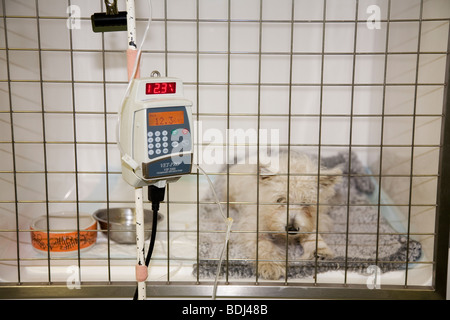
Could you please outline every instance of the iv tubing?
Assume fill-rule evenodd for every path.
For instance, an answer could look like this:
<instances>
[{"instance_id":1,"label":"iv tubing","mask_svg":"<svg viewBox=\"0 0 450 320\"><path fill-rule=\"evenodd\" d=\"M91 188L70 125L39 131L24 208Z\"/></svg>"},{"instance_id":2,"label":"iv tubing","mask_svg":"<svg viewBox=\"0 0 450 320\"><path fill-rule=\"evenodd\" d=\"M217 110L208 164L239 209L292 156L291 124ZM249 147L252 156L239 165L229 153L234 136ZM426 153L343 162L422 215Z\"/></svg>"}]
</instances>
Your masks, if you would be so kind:
<instances>
[{"instance_id":1,"label":"iv tubing","mask_svg":"<svg viewBox=\"0 0 450 320\"><path fill-rule=\"evenodd\" d=\"M224 259L226 249L229 241L233 219L230 217L227 218L223 211L221 206L220 201L215 190L212 182L207 173L197 164L193 165L206 177L215 199L215 201L219 208L222 217L227 226L226 234L224 243L222 249L217 267L215 279L213 288L212 299L215 300L217 291L218 281L220 274L221 267Z\"/></svg>"},{"instance_id":2,"label":"iv tubing","mask_svg":"<svg viewBox=\"0 0 450 320\"><path fill-rule=\"evenodd\" d=\"M228 219L222 209L221 204L220 206L220 201L216 193L212 182L208 175L199 165L195 164L194 165L195 167L200 170L202 174L206 177L210 187L212 191L216 201L216 203L218 206L221 214L224 221L225 222L227 223Z\"/></svg>"},{"instance_id":3,"label":"iv tubing","mask_svg":"<svg viewBox=\"0 0 450 320\"><path fill-rule=\"evenodd\" d=\"M120 126L122 109L125 100L128 96L130 91L133 80L138 74L138 67L141 55L142 47L145 42L150 25L152 21L152 9L151 0L148 0L148 6L150 12L145 31L144 32L143 39L137 51L129 47L126 53L130 52L130 55L127 54L127 68L130 64L130 60L129 62L128 59L134 59L133 68L131 74L129 74L128 84L125 92L122 98L120 105L120 109L118 113L117 123L116 130L116 142L120 152L121 156L126 155L120 143ZM134 20L130 23L135 24L135 18ZM126 23L130 22L130 18ZM127 6L129 1L127 0Z\"/></svg>"}]
</instances>

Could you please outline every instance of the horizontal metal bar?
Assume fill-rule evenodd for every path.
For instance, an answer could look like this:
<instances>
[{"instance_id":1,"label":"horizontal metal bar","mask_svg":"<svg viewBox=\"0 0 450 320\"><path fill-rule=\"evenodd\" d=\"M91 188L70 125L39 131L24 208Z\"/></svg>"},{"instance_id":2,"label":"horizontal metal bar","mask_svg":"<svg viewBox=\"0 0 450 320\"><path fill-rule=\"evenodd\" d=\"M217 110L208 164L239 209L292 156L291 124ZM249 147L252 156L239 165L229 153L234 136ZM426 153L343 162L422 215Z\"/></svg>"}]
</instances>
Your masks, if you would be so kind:
<instances>
[{"instance_id":1,"label":"horizontal metal bar","mask_svg":"<svg viewBox=\"0 0 450 320\"><path fill-rule=\"evenodd\" d=\"M209 112L210 113L203 112L197 113L193 111L193 116L225 117L227 116L234 117L240 117L244 116L251 117L258 117L256 116L265 117L301 117L299 118L308 117L337 118L376 118L407 117L442 117L445 115L441 113L431 114L417 114L401 113L383 114L373 113L369 114L361 113L348 114L344 113L336 114L328 113L330 114L310 113L291 113L290 115L287 113L233 113L234 112L227 113L219 112L215 113ZM15 110L11 111L8 110L4 111L0 111L0 114L52 114L62 114L73 115L74 111L44 111L44 112L37 110ZM76 111L74 115L110 115L117 116L118 112L82 111Z\"/></svg>"},{"instance_id":2,"label":"horizontal metal bar","mask_svg":"<svg viewBox=\"0 0 450 320\"><path fill-rule=\"evenodd\" d=\"M294 56L325 56L329 55L336 56L354 56L363 55L361 56L386 55L415 55L419 54L430 55L445 55L449 52L445 51L388 51L387 53L384 51L375 51L371 52L363 51L350 52L334 51L317 52L313 51L307 52L295 51L291 52L283 51L262 51L261 53L258 51L225 51L221 50L213 51L203 51L181 50L170 50L166 51L160 50L142 50L142 54L181 54L216 55L271 55ZM43 48L40 49L36 48L17 48L11 47L7 50L12 51L61 52L88 53L124 53L124 50L110 49L101 50L99 49L83 49ZM6 50L6 48L0 48L0 50Z\"/></svg>"},{"instance_id":3,"label":"horizontal metal bar","mask_svg":"<svg viewBox=\"0 0 450 320\"><path fill-rule=\"evenodd\" d=\"M122 171L83 171L63 170L59 171L49 170L46 171L42 170L0 170L0 173L9 174L17 173L24 174L41 174L45 173L52 174L84 174L88 175L90 174L94 175L105 174L112 174L110 175L118 174L122 175ZM333 177L337 176L344 177L371 177L394 178L408 178L412 177L419 178L435 178L439 177L439 174L410 174L412 175L404 174L373 174L345 173L340 174L319 174L323 177L329 176ZM229 174L222 172L214 172L212 171L207 174L213 176L222 176L226 175L233 176L257 176L257 173L245 172L230 172ZM317 173L312 172L310 173L289 173L281 172L276 174L276 176L280 176L307 177L317 177ZM192 173L185 175L188 176L196 176L196 173L192 172Z\"/></svg>"},{"instance_id":4,"label":"horizontal metal bar","mask_svg":"<svg viewBox=\"0 0 450 320\"><path fill-rule=\"evenodd\" d=\"M259 282L257 286L253 283L232 282L225 284L218 283L217 298L284 298L307 299L406 299L411 300L416 299L420 300L431 299L446 299L436 291L432 287L404 286L381 286L381 289L368 289L365 285L348 284L344 285L319 283L313 285L309 284L299 284L279 282ZM19 285L6 285L0 284L0 298L18 299L31 298L88 298L93 297L114 298L132 298L136 287L135 283L131 282L91 283L82 281L80 289L69 289L65 283L40 284L32 283L23 283ZM206 298L212 296L213 282L208 282L147 282L147 298L162 298L179 297Z\"/></svg>"},{"instance_id":5,"label":"horizontal metal bar","mask_svg":"<svg viewBox=\"0 0 450 320\"><path fill-rule=\"evenodd\" d=\"M303 23L307 24L314 23L349 23L353 24L357 23L366 24L368 20L360 19L353 20L347 19L325 19L327 20L319 19L276 19L227 19L197 18L170 18L152 18L152 21L157 22L184 22L201 23L205 22L236 23L285 23L289 24L294 23ZM450 21L450 18L424 18L418 19L408 18L398 19L393 18L389 19L379 19L381 23L391 22L389 23L398 22L417 22ZM39 16L39 19L44 20L44 19L51 20L67 20L67 14L62 16ZM36 19L36 16L24 15L7 15L6 13L5 18L22 19ZM147 22L148 18L136 18L136 21ZM80 20L91 21L91 17L79 17Z\"/></svg>"},{"instance_id":6,"label":"horizontal metal bar","mask_svg":"<svg viewBox=\"0 0 450 320\"><path fill-rule=\"evenodd\" d=\"M436 236L435 232L388 232L366 231L362 232L346 231L321 231L320 235L365 235L402 235L425 236ZM44 232L48 230L46 228L34 229L7 229L1 228L0 232L9 233L19 232L26 233L37 231ZM247 229L233 230L229 231L234 234L252 234L257 233L255 230ZM175 229L177 228L168 230L171 232L190 233L195 233L199 230L191 229ZM287 231L275 231L263 229L261 228L258 233L273 234L288 233ZM217 230L201 229L199 233L217 233L221 234L227 232L224 230ZM73 232L78 230L76 228L68 229L60 229L60 230L51 228L51 232ZM107 232L99 227L98 229L86 230L80 230L84 232ZM109 230L114 233L129 232L129 230L114 229L116 230ZM317 231L303 232L299 231L297 234L315 234ZM167 232L166 226L162 225L159 231L163 232ZM151 231L151 228L146 228L147 231Z\"/></svg>"},{"instance_id":7,"label":"horizontal metal bar","mask_svg":"<svg viewBox=\"0 0 450 320\"><path fill-rule=\"evenodd\" d=\"M358 260L352 260L352 263L367 263L380 264L387 263L391 264L404 265L406 261L404 260L385 260L373 258L374 259ZM131 251L129 257L109 257L111 261L123 262L134 261L135 257ZM85 262L89 261L106 262L108 261L108 257L86 257L81 256L80 260ZM437 262L424 260L422 261L408 262L409 265L425 266L424 265L434 266ZM192 263L196 263L198 258L171 257L171 261L184 261ZM242 258L234 258L227 261L230 262L241 262L252 263L256 262L256 259ZM78 259L78 257L51 257L51 261L73 261ZM41 261L47 261L48 259L46 255L41 258L21 258L20 261L36 262ZM7 263L10 262L17 262L17 258L11 258L7 259L0 259L1 264L9 266L15 266L15 263ZM288 262L301 263L308 264L312 260L288 259ZM152 261L158 261L167 262L167 257L156 257L152 257ZM342 262L346 259L340 260L321 260L321 264L323 262L327 263ZM260 259L257 261L287 261L284 259L274 260L264 259ZM208 261L219 261L221 258L208 258ZM9 284L13 284L13 282L9 282L5 283L1 283L4 285ZM301 280L294 281L293 283L301 283ZM133 262L129 266L133 267ZM118 266L123 266L123 264L119 264ZM33 284L37 282L29 282ZM89 264L84 267L89 267ZM400 269L399 271L405 271ZM1 291L1 284L0 286Z\"/></svg>"},{"instance_id":8,"label":"horizontal metal bar","mask_svg":"<svg viewBox=\"0 0 450 320\"><path fill-rule=\"evenodd\" d=\"M86 141L82 142L66 141L45 141L46 145L47 144L66 144L89 145L115 145L117 142L94 142ZM432 144L415 144L414 146L403 144L389 144L385 143L382 148L412 148L410 147L419 148L440 148L442 145ZM350 146L347 144L315 144L311 143L309 144L291 143L290 146L293 147L327 147L334 148L343 147L347 148ZM217 143L203 143L198 145L209 146L221 146L225 147L230 146L255 146L255 144L244 144L246 143L238 144L238 143L230 145ZM352 148L381 148L380 144L351 144ZM14 141L14 144L43 144L44 141ZM289 144L281 143L276 145L280 147L287 147ZM0 141L0 144L11 144L11 141ZM195 142L193 146L198 146ZM275 146L275 144L271 145Z\"/></svg>"},{"instance_id":9,"label":"horizontal metal bar","mask_svg":"<svg viewBox=\"0 0 450 320\"><path fill-rule=\"evenodd\" d=\"M392 203L386 204L382 203L364 204L359 204L355 203L345 204L332 203L328 204L321 204L322 207L326 206L343 207L378 207L376 206L385 207L437 207L436 203L419 203L415 204L401 203ZM77 203L77 201L73 200L18 200L17 203ZM219 204L251 205L280 205L273 203L265 203L246 201L223 201ZM106 203L106 200L102 200L79 200L78 203ZM170 203L177 204L196 204L196 201L172 201L171 199ZM132 201L110 200L109 203L135 203ZM310 204L305 203L291 203L291 205L317 205L313 203ZM10 200L1 200L0 203L16 203L16 201ZM216 204L216 202L200 201L199 204Z\"/></svg>"},{"instance_id":10,"label":"horizontal metal bar","mask_svg":"<svg viewBox=\"0 0 450 320\"><path fill-rule=\"evenodd\" d=\"M211 82L203 81L195 82L187 81L182 84L185 86L239 86L259 86L266 87L264 86L279 87L373 87L393 87L398 86L402 87L407 86L440 86L445 87L445 82L439 83L421 83L409 82L375 83L322 83L291 83L293 84L285 83L271 83L263 82L259 83L255 82L230 82L230 83L221 81ZM0 79L0 82L19 83L51 83L64 84L62 83L70 84L74 83L83 84L115 84L113 85L122 84L126 86L127 82L119 80L115 81L81 80L76 81L66 80L33 80L29 79L15 80L10 80Z\"/></svg>"}]
</instances>

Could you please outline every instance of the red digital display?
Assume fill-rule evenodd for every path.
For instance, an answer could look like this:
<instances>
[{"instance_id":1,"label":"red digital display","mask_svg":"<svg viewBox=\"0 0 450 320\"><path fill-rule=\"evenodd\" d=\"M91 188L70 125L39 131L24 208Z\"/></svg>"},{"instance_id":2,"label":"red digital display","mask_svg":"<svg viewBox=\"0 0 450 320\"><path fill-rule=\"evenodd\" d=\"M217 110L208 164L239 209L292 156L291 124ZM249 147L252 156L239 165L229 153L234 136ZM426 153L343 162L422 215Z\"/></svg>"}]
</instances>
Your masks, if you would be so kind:
<instances>
[{"instance_id":1,"label":"red digital display","mask_svg":"<svg viewBox=\"0 0 450 320\"><path fill-rule=\"evenodd\" d=\"M164 82L160 83L146 83L146 93L147 95L158 94L172 94L176 93L176 82Z\"/></svg>"}]
</instances>

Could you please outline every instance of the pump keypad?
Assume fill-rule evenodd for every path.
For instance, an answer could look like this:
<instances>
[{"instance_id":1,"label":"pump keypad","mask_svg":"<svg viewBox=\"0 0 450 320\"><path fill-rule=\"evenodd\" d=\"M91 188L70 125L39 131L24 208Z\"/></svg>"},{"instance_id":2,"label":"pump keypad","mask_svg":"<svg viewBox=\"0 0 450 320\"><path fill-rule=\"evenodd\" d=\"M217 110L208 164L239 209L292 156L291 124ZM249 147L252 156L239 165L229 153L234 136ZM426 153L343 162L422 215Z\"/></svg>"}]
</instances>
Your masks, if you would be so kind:
<instances>
[{"instance_id":1,"label":"pump keypad","mask_svg":"<svg viewBox=\"0 0 450 320\"><path fill-rule=\"evenodd\" d=\"M147 137L147 141L148 151L149 158L155 158L157 157L171 154L173 152L187 151L191 143L191 139L189 130L185 128L178 128L170 130L160 130L148 131Z\"/></svg>"}]
</instances>

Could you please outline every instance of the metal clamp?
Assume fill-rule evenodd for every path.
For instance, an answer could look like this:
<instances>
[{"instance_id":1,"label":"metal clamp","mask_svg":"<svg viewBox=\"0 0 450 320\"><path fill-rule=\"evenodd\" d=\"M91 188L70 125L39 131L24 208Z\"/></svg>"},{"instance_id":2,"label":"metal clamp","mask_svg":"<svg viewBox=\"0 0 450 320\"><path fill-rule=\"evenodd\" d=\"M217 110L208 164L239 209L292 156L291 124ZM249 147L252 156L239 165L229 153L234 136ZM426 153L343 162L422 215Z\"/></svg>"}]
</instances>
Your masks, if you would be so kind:
<instances>
[{"instance_id":1,"label":"metal clamp","mask_svg":"<svg viewBox=\"0 0 450 320\"><path fill-rule=\"evenodd\" d=\"M127 11L118 11L117 0L104 0L106 7L106 12L97 13L91 14L92 30L95 32L100 32L123 31L127 31Z\"/></svg>"},{"instance_id":2,"label":"metal clamp","mask_svg":"<svg viewBox=\"0 0 450 320\"><path fill-rule=\"evenodd\" d=\"M106 15L117 15L119 12L117 6L117 0L105 0L106 10Z\"/></svg>"}]
</instances>

